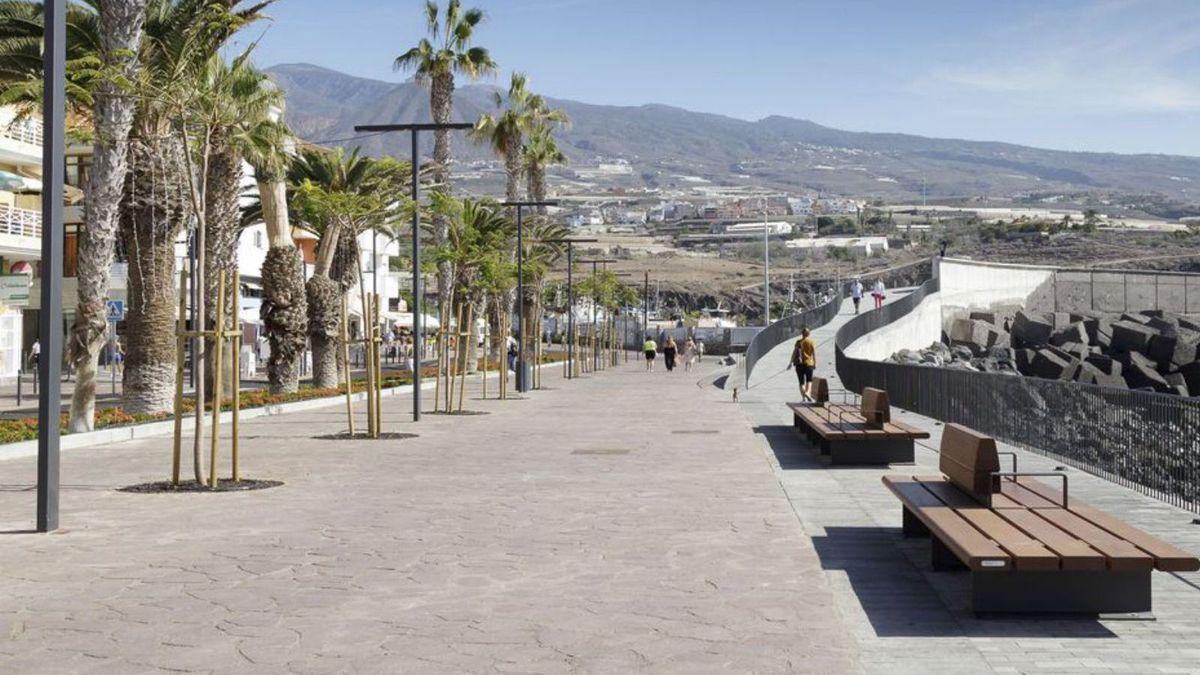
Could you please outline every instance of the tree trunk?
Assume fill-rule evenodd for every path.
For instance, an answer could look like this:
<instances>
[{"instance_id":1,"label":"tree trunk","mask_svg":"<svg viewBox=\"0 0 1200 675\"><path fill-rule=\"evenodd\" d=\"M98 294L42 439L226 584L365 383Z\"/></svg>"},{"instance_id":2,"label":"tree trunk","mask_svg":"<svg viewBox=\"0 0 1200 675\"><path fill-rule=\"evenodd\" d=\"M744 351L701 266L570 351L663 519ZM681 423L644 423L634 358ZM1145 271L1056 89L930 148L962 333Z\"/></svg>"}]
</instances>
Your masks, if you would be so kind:
<instances>
[{"instance_id":1,"label":"tree trunk","mask_svg":"<svg viewBox=\"0 0 1200 675\"><path fill-rule=\"evenodd\" d=\"M267 252L262 270L263 294L260 315L265 325L270 351L267 366L271 394L290 393L299 390L300 362L303 357L307 324L307 302L300 251L294 246L272 246Z\"/></svg>"},{"instance_id":2,"label":"tree trunk","mask_svg":"<svg viewBox=\"0 0 1200 675\"><path fill-rule=\"evenodd\" d=\"M313 371L313 386L317 388L335 388L338 384L337 353L339 344L340 324L340 305L342 294L338 283L325 276L315 275L307 281L308 325L308 332L312 349Z\"/></svg>"},{"instance_id":3,"label":"tree trunk","mask_svg":"<svg viewBox=\"0 0 1200 675\"><path fill-rule=\"evenodd\" d=\"M431 79L430 101L432 117L436 123L444 124L450 122L454 87L453 73L436 73ZM433 166L434 190L446 194L450 192L449 179L449 165L451 157L449 131L442 129L434 132ZM438 266L438 306L442 307L448 305L453 271L448 261L439 261ZM435 246L444 246L448 239L449 223L445 215L436 213L432 217ZM412 161L420 161L414 157Z\"/></svg>"},{"instance_id":4,"label":"tree trunk","mask_svg":"<svg viewBox=\"0 0 1200 675\"><path fill-rule=\"evenodd\" d=\"M128 259L127 353L123 384L123 404L128 412L161 412L171 410L173 405L176 358L176 285L175 242L185 222L185 183L181 142L172 133L151 138L130 138L130 169L127 177L121 219L121 237Z\"/></svg>"},{"instance_id":5,"label":"tree trunk","mask_svg":"<svg viewBox=\"0 0 1200 675\"><path fill-rule=\"evenodd\" d=\"M213 151L208 166L205 196L205 215L207 222L205 249L205 306L209 324L214 329L233 330L232 313L233 302L240 302L239 280L234 276L238 270L237 250L240 232L240 199L242 171L242 157L228 142L225 130L218 129L213 136ZM226 343L222 350L221 377L223 388L222 396L230 399L237 381L233 372L233 349L240 349L240 339L231 344ZM225 314L221 327L215 323L221 271L226 273L224 302ZM205 373L210 394L214 393L211 379L216 370L210 367ZM210 338L207 342L208 353L214 353Z\"/></svg>"},{"instance_id":6,"label":"tree trunk","mask_svg":"<svg viewBox=\"0 0 1200 675\"><path fill-rule=\"evenodd\" d=\"M118 231L119 212L128 166L128 139L135 113L136 101L111 80L100 78L94 101L95 138L89 179L85 189L85 225L78 233L77 309L70 344L70 355L77 378L70 409L69 428L72 432L91 431L94 426L98 360L106 328L107 296ZM146 7L146 0L111 0L99 5L99 32L101 59L106 66L132 80L138 66L136 51L140 42Z\"/></svg>"}]
</instances>

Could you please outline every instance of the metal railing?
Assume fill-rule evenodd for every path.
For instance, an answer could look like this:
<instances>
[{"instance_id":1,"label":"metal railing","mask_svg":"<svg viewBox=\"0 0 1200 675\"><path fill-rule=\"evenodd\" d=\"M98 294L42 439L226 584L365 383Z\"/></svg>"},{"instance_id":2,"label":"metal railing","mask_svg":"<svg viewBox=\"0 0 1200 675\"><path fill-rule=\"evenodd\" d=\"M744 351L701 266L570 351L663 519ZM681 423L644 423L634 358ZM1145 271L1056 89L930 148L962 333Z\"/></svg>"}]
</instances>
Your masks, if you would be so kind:
<instances>
[{"instance_id":1,"label":"metal railing","mask_svg":"<svg viewBox=\"0 0 1200 675\"><path fill-rule=\"evenodd\" d=\"M891 404L943 422L959 423L1006 442L1052 458L1185 509L1200 513L1200 400L1171 395L997 373L986 373L950 368L871 361L847 356L844 351L857 339L910 313L927 296L940 290L937 278L928 281L907 297L852 319L839 329L835 339L837 372L845 388L858 392L867 386L887 390Z\"/></svg>"},{"instance_id":2,"label":"metal railing","mask_svg":"<svg viewBox=\"0 0 1200 675\"><path fill-rule=\"evenodd\" d=\"M41 213L33 210L18 208L7 205L0 205L0 234L7 234L30 237L41 237L42 229L42 220Z\"/></svg>"},{"instance_id":3,"label":"metal railing","mask_svg":"<svg viewBox=\"0 0 1200 675\"><path fill-rule=\"evenodd\" d=\"M803 327L814 329L830 322L836 317L844 298L844 287L835 296L824 303L808 310L788 316L772 323L756 334L747 347L744 358L745 386L749 388L753 370L758 361L775 347L797 336Z\"/></svg>"},{"instance_id":4,"label":"metal railing","mask_svg":"<svg viewBox=\"0 0 1200 675\"><path fill-rule=\"evenodd\" d=\"M0 136L8 138L32 145L41 146L43 142L43 136L44 128L40 120L29 118L21 120L15 120L7 124L0 125Z\"/></svg>"}]
</instances>

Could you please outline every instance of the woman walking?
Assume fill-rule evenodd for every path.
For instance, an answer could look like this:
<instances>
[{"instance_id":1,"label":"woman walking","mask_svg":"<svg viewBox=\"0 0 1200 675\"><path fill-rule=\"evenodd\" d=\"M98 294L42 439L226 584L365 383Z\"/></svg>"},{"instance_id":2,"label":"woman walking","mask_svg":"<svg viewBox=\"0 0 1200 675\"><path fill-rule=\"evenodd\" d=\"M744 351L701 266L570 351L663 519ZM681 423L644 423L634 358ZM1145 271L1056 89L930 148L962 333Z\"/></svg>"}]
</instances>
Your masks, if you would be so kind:
<instances>
[{"instance_id":1,"label":"woman walking","mask_svg":"<svg viewBox=\"0 0 1200 675\"><path fill-rule=\"evenodd\" d=\"M815 341L811 338L809 329L805 326L802 330L802 338L796 341L789 364L788 369L795 368L802 397L806 401L812 401L810 389L815 369Z\"/></svg>"},{"instance_id":2,"label":"woman walking","mask_svg":"<svg viewBox=\"0 0 1200 675\"><path fill-rule=\"evenodd\" d=\"M657 352L657 345L653 338L647 336L643 348L646 361L646 372L652 372L654 368L654 363Z\"/></svg>"},{"instance_id":3,"label":"woman walking","mask_svg":"<svg viewBox=\"0 0 1200 675\"><path fill-rule=\"evenodd\" d=\"M883 305L885 297L885 287L881 278L877 278L872 290L872 294L875 304L875 309L880 309Z\"/></svg>"},{"instance_id":4,"label":"woman walking","mask_svg":"<svg viewBox=\"0 0 1200 675\"><path fill-rule=\"evenodd\" d=\"M696 348L695 343L690 336L685 342L683 349L683 357L685 372L689 372L692 368L693 362L695 360Z\"/></svg>"},{"instance_id":5,"label":"woman walking","mask_svg":"<svg viewBox=\"0 0 1200 675\"><path fill-rule=\"evenodd\" d=\"M667 371L669 372L673 371L676 362L677 346L673 338L669 336L663 349L664 360Z\"/></svg>"}]
</instances>

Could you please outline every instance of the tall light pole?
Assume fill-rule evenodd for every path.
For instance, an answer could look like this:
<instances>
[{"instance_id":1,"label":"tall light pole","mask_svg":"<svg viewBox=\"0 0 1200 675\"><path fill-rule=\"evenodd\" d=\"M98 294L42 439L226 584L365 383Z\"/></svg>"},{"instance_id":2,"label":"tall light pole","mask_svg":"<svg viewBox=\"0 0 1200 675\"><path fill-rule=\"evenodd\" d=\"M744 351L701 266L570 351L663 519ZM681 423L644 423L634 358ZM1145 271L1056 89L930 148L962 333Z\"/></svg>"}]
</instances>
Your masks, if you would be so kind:
<instances>
[{"instance_id":1,"label":"tall light pole","mask_svg":"<svg viewBox=\"0 0 1200 675\"><path fill-rule=\"evenodd\" d=\"M399 131L409 131L411 136L411 198L413 205L412 232L412 280L413 302L413 421L420 421L421 403L422 313L422 286L420 274L420 222L419 199L419 132L424 131L453 130L465 130L475 127L470 123L420 123L416 124L360 125L353 127L356 133L379 133Z\"/></svg>"},{"instance_id":2,"label":"tall light pole","mask_svg":"<svg viewBox=\"0 0 1200 675\"><path fill-rule=\"evenodd\" d=\"M61 367L63 355L63 330L61 282L63 270L63 185L65 181L65 0L46 0L44 7L43 99L42 220L39 332L41 350L37 366L40 382L38 416L37 503L36 530L40 533L58 529L59 514L60 448L59 418L61 413Z\"/></svg>"},{"instance_id":3,"label":"tall light pole","mask_svg":"<svg viewBox=\"0 0 1200 675\"><path fill-rule=\"evenodd\" d=\"M567 243L567 270L568 304L567 357L567 367L568 379L572 379L574 375L574 312L575 302L573 282L573 245L581 243L596 243L598 239L580 238L564 238L560 239L547 239L539 240L540 243Z\"/></svg>"},{"instance_id":4,"label":"tall light pole","mask_svg":"<svg viewBox=\"0 0 1200 675\"><path fill-rule=\"evenodd\" d=\"M594 336L597 328L596 306L598 300L595 285L597 271L597 265L602 264L606 265L611 262L616 262L616 259L599 258L597 259L581 260L580 262L587 263L591 263L592 267L593 290L592 297L592 330ZM599 360L597 350L593 349L593 370L598 369L599 365Z\"/></svg>"},{"instance_id":5,"label":"tall light pole","mask_svg":"<svg viewBox=\"0 0 1200 675\"><path fill-rule=\"evenodd\" d=\"M517 391L523 393L529 390L528 376L526 372L525 346L526 330L525 332L523 269L523 251L522 217L523 207L534 207L557 206L558 201L504 201L502 205L516 208L518 277L518 287L517 292L518 310L517 333L518 354L516 387Z\"/></svg>"},{"instance_id":6,"label":"tall light pole","mask_svg":"<svg viewBox=\"0 0 1200 675\"><path fill-rule=\"evenodd\" d=\"M767 217L767 196L763 195L763 233L764 255L764 305L765 315L764 326L770 326L771 320L770 303L769 240L769 233Z\"/></svg>"}]
</instances>

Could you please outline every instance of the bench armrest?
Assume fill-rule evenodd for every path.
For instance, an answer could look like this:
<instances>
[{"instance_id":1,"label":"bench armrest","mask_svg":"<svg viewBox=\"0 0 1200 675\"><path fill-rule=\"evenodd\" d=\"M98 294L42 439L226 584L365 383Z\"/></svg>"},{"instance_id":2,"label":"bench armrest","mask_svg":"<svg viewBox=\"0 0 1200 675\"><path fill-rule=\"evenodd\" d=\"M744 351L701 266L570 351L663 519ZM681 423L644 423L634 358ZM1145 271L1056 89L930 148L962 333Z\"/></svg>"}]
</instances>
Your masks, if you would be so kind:
<instances>
[{"instance_id":1,"label":"bench armrest","mask_svg":"<svg viewBox=\"0 0 1200 675\"><path fill-rule=\"evenodd\" d=\"M835 393L841 394L841 402L844 404L849 402L857 404L859 396L858 394L850 390L842 388L844 389L829 390L831 396Z\"/></svg>"},{"instance_id":2,"label":"bench armrest","mask_svg":"<svg viewBox=\"0 0 1200 675\"><path fill-rule=\"evenodd\" d=\"M1001 471L996 472L991 472L991 477L1008 478L1015 479L1019 477L1058 477L1062 479L1062 508L1068 508L1068 475L1062 472L1021 472L1013 471L1009 472ZM988 494L988 507L992 508L992 493Z\"/></svg>"},{"instance_id":3,"label":"bench armrest","mask_svg":"<svg viewBox=\"0 0 1200 675\"><path fill-rule=\"evenodd\" d=\"M1018 470L1017 464L1018 460L1017 457L1017 453L1009 451L1000 451L996 453L999 456L1004 455L1011 456L1012 460L1012 467L1011 472L1017 472Z\"/></svg>"}]
</instances>

